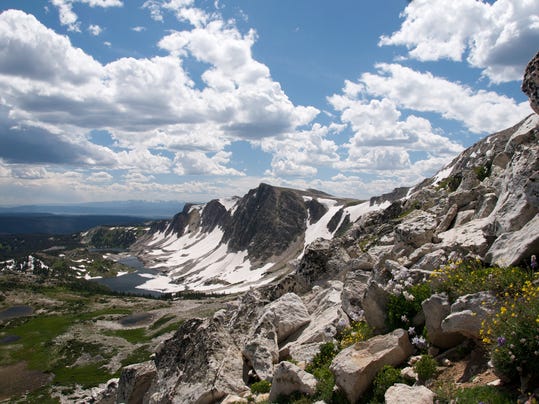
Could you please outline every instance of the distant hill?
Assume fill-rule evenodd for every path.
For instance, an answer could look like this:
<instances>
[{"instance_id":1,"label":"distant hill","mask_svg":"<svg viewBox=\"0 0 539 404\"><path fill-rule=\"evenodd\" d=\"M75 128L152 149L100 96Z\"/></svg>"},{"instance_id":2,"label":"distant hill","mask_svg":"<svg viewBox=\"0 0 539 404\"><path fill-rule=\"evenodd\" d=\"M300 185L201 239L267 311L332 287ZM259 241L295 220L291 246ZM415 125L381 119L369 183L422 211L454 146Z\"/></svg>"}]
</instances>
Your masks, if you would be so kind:
<instances>
[{"instance_id":1,"label":"distant hill","mask_svg":"<svg viewBox=\"0 0 539 404\"><path fill-rule=\"evenodd\" d=\"M150 220L149 218L117 215L59 215L43 213L0 213L0 234L39 234L62 235L76 233L86 231L93 227L101 225L117 226L136 225L140 225Z\"/></svg>"},{"instance_id":2,"label":"distant hill","mask_svg":"<svg viewBox=\"0 0 539 404\"><path fill-rule=\"evenodd\" d=\"M45 214L68 215L104 215L141 217L155 219L166 219L172 217L183 209L185 203L177 201L154 201L156 202L130 200L130 201L95 202L72 204L56 204L30 205L6 207L0 207L0 214L5 213L32 213Z\"/></svg>"}]
</instances>

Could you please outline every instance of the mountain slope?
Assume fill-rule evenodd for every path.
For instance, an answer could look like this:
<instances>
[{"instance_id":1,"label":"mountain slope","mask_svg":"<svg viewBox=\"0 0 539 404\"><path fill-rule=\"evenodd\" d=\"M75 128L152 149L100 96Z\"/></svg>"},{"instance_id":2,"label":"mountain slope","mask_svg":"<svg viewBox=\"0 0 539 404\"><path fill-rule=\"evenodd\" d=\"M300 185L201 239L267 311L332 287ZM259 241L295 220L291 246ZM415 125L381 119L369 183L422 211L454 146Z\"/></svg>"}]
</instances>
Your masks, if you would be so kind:
<instances>
[{"instance_id":1,"label":"mountain slope","mask_svg":"<svg viewBox=\"0 0 539 404\"><path fill-rule=\"evenodd\" d=\"M188 289L193 290L219 292L235 292L268 283L290 272L293 268L289 262L302 256L306 245L319 237L330 239L337 233L342 231L364 211L381 208L382 205L371 205L367 202L336 198L317 191L303 191L261 184L258 188L251 190L243 197L214 200L202 205L188 205L170 221L159 222L147 236L138 241L133 248L147 266L161 271L163 275L142 285L146 289L175 291Z\"/></svg>"},{"instance_id":2,"label":"mountain slope","mask_svg":"<svg viewBox=\"0 0 539 404\"><path fill-rule=\"evenodd\" d=\"M434 176L411 188L402 198L403 190L397 190L397 196L389 194L384 198L393 202L386 208L363 215L353 224L345 237L332 240L328 245L312 245L308 248L296 274L304 284L310 286L328 279L328 274L335 276L336 270L328 270L327 262L337 262L338 278L342 280L347 271L360 270L374 271L378 281L388 282L388 268L396 265L413 272L430 271L449 261L467 258L480 259L488 264L528 266L531 255L539 253L539 235L536 230L539 225L539 115L532 115L513 127L486 137L465 151ZM319 261L322 254L324 262Z\"/></svg>"}]
</instances>

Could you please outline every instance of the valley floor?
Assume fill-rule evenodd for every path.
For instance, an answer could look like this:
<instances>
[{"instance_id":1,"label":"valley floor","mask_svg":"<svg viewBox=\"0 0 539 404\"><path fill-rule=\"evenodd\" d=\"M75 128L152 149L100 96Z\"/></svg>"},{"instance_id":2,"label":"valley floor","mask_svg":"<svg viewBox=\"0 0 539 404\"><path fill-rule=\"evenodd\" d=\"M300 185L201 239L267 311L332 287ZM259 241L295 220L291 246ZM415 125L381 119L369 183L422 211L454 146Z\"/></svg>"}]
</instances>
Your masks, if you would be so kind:
<instances>
[{"instance_id":1,"label":"valley floor","mask_svg":"<svg viewBox=\"0 0 539 404\"><path fill-rule=\"evenodd\" d=\"M90 393L90 388L118 376L122 366L147 360L158 344L172 335L183 321L190 318L208 316L224 306L233 297L209 298L194 300L162 300L131 296L127 297L88 291L74 291L64 286L42 285L22 280L16 275L0 274L3 292L0 304L0 313L10 307L19 306L31 307L34 312L30 315L0 320L0 401L5 400L25 402L58 402L61 397L64 402L75 401Z\"/></svg>"}]
</instances>

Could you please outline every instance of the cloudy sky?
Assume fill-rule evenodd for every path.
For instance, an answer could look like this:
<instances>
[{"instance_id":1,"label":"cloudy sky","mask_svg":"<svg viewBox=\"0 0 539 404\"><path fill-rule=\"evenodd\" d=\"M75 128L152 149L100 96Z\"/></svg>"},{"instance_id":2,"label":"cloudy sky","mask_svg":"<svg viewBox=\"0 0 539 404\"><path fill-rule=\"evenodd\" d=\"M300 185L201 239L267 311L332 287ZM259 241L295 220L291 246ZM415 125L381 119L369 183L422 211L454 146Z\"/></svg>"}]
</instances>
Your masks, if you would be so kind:
<instances>
[{"instance_id":1,"label":"cloudy sky","mask_svg":"<svg viewBox=\"0 0 539 404\"><path fill-rule=\"evenodd\" d=\"M512 126L532 112L519 87L525 65L539 49L539 2L535 0L413 0L337 0L138 0L1 0L0 9L0 205L122 200L126 199L204 201L221 196L242 195L261 182L300 188L315 188L340 196L367 198L403 185L411 185L434 173L464 149L490 133Z\"/></svg>"}]
</instances>

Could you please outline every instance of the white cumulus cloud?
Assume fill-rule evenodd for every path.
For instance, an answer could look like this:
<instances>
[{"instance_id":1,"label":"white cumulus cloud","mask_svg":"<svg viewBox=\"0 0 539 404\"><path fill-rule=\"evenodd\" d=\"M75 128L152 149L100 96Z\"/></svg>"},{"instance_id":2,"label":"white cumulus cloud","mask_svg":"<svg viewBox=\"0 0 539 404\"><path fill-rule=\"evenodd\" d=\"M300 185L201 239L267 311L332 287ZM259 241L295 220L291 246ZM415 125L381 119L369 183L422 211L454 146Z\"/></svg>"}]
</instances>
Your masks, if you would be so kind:
<instances>
[{"instance_id":1,"label":"white cumulus cloud","mask_svg":"<svg viewBox=\"0 0 539 404\"><path fill-rule=\"evenodd\" d=\"M531 112L530 108L525 102L518 104L512 99L504 95L500 95L493 91L475 90L465 85L453 82L426 72L420 72L398 64L377 64L377 73L366 73L362 75L360 80L367 93L376 97L389 98L400 107L423 112L435 112L447 119L459 121L474 133L488 133L503 129L512 125Z\"/></svg>"},{"instance_id":2,"label":"white cumulus cloud","mask_svg":"<svg viewBox=\"0 0 539 404\"><path fill-rule=\"evenodd\" d=\"M99 36L102 32L102 28L98 25L93 24L88 27L88 31L94 36Z\"/></svg>"},{"instance_id":3,"label":"white cumulus cloud","mask_svg":"<svg viewBox=\"0 0 539 404\"><path fill-rule=\"evenodd\" d=\"M108 130L118 146L126 149L115 152L102 146L96 152L105 152L106 161L114 161L119 168L132 170L137 167L151 173L178 172L199 172L207 174L244 174L227 166L230 162L229 156L220 150L237 140L253 141L292 133L311 122L318 113L318 109L308 106L296 106L288 98L277 82L273 81L266 66L253 59L251 49L256 38L253 31L243 35L235 28L216 20L206 27L170 34L160 42L160 46L169 51L169 55L150 58L122 58L103 65L80 49L73 46L68 37L59 35L44 26L32 16L20 11L10 10L0 15L0 59L0 88L10 119L27 125L38 126L80 145L87 144L85 133L94 129ZM207 64L209 69L201 76L205 86L199 89L183 66L184 57L193 57ZM173 156L151 152L150 148L171 150L184 154L181 162ZM99 164L100 159L92 159L88 164Z\"/></svg>"},{"instance_id":4,"label":"white cumulus cloud","mask_svg":"<svg viewBox=\"0 0 539 404\"><path fill-rule=\"evenodd\" d=\"M123 2L120 0L50 0L53 6L54 6L58 9L60 22L63 25L67 26L70 31L80 32L80 23L78 20L78 16L73 10L73 3L81 3L89 5L91 7L100 7L104 8L113 7L119 7L123 6ZM94 34L91 27L90 30L94 36L100 33Z\"/></svg>"},{"instance_id":5,"label":"white cumulus cloud","mask_svg":"<svg viewBox=\"0 0 539 404\"><path fill-rule=\"evenodd\" d=\"M242 176L245 174L235 169L226 167L230 160L231 154L230 152L220 151L211 156L205 153L197 151L192 151L188 152L177 152L174 161L174 172L179 175L225 175Z\"/></svg>"},{"instance_id":6,"label":"white cumulus cloud","mask_svg":"<svg viewBox=\"0 0 539 404\"><path fill-rule=\"evenodd\" d=\"M87 177L87 181L88 181L92 183L105 183L109 182L113 180L113 176L110 174L106 172L100 171L101 172L96 172Z\"/></svg>"},{"instance_id":7,"label":"white cumulus cloud","mask_svg":"<svg viewBox=\"0 0 539 404\"><path fill-rule=\"evenodd\" d=\"M526 64L535 53L539 42L539 3L535 0L499 0L492 2L473 0L455 0L451 1L433 0L413 0L403 12L404 21L400 29L391 35L381 37L380 45L405 45L409 50L409 57L424 61L436 61L444 58L456 61L466 60L471 66L482 69L484 74L493 82L497 83L521 79L522 73Z\"/></svg>"}]
</instances>

